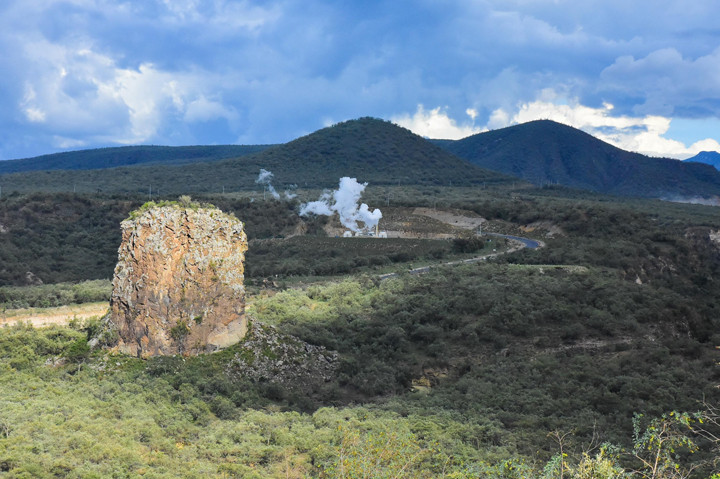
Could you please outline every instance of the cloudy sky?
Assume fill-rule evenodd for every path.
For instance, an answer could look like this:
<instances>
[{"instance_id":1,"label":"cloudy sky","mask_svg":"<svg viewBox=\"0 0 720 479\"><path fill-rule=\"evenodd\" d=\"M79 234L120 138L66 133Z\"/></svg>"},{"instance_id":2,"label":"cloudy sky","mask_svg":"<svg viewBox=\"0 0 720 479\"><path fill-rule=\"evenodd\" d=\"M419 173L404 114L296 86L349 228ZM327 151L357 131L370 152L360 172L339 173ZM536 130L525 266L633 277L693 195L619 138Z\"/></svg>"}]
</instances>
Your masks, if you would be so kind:
<instances>
[{"instance_id":1,"label":"cloudy sky","mask_svg":"<svg viewBox=\"0 0 720 479\"><path fill-rule=\"evenodd\" d=\"M715 0L432 0L403 1L281 0L2 0L0 12L0 159L19 158L72 149L139 144L256 144L285 142L336 122L366 116L388 119L431 138L454 138L547 117L579 128L623 148L657 156L686 158L702 150L720 150L720 4Z\"/></svg>"}]
</instances>

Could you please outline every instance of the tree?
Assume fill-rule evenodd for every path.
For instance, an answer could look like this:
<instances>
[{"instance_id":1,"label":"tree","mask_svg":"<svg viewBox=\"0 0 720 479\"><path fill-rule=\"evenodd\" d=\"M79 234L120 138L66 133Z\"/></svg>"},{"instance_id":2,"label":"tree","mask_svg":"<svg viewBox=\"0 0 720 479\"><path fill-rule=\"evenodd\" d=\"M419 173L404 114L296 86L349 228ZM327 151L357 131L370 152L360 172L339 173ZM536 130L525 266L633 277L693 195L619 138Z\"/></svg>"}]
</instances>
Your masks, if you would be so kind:
<instances>
[{"instance_id":1,"label":"tree","mask_svg":"<svg viewBox=\"0 0 720 479\"><path fill-rule=\"evenodd\" d=\"M342 438L338 448L336 460L323 471L330 476L343 479L360 478L413 478L426 476L421 469L420 465L425 456L431 452L427 449L422 447L412 433L397 431L388 431L370 432L362 434L353 429L342 431Z\"/></svg>"},{"instance_id":2,"label":"tree","mask_svg":"<svg viewBox=\"0 0 720 479\"><path fill-rule=\"evenodd\" d=\"M633 475L645 479L683 479L688 477L698 465L683 466L680 462L680 456L681 452L694 453L699 448L688 434L688 425L695 420L693 414L673 412L651 420L643 430L643 415L637 413L633 419L633 449L631 453L632 459L640 466L633 470Z\"/></svg>"}]
</instances>

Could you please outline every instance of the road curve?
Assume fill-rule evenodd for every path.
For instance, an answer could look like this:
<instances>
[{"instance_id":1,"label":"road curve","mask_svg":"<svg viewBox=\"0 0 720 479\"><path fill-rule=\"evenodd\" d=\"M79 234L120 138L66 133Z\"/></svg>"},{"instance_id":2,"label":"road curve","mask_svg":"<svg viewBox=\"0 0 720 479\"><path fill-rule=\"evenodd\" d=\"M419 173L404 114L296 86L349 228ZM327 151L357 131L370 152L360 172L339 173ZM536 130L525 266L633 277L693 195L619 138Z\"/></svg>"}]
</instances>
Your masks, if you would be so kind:
<instances>
[{"instance_id":1,"label":"road curve","mask_svg":"<svg viewBox=\"0 0 720 479\"><path fill-rule=\"evenodd\" d=\"M545 246L542 241L511 235L507 235L496 233L484 233L484 235L502 237L516 242L518 246L512 247L505 251L497 253L493 253L468 259L448 262L416 268L406 271L411 274L420 274L428 272L432 268L440 266L449 266L473 263L484 261L488 259L520 250L525 248L536 249ZM398 276L401 273L388 273L379 275L379 279L383 280Z\"/></svg>"},{"instance_id":2,"label":"road curve","mask_svg":"<svg viewBox=\"0 0 720 479\"><path fill-rule=\"evenodd\" d=\"M502 237L508 239L514 240L523 243L527 248L532 249L536 249L540 247L544 246L544 243L540 241L527 238L510 235L501 234L497 233L485 233L486 235Z\"/></svg>"}]
</instances>

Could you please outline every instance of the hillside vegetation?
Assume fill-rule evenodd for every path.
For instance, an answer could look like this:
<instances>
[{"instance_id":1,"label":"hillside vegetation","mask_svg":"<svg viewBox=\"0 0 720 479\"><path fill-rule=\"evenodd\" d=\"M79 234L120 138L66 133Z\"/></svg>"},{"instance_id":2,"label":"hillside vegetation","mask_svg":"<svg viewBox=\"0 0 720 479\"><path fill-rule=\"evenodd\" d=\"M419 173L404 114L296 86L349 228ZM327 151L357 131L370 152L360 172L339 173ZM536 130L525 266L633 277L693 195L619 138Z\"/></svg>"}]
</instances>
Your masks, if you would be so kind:
<instances>
[{"instance_id":1,"label":"hillside vegetation","mask_svg":"<svg viewBox=\"0 0 720 479\"><path fill-rule=\"evenodd\" d=\"M714 151L703 151L692 157L687 159L686 161L691 162L697 162L711 165L717 169L720 169L720 152Z\"/></svg>"},{"instance_id":2,"label":"hillside vegetation","mask_svg":"<svg viewBox=\"0 0 720 479\"><path fill-rule=\"evenodd\" d=\"M0 331L1 409L0 466L10 477L68 475L151 475L161 477L359 477L371 467L372 477L485 477L489 478L582 477L577 471L588 466L646 470L633 454L647 458L661 452L666 470L686 472L707 460L695 477L709 477L714 447L669 414L674 409L695 411L704 407L698 400L717 401L718 374L713 347L682 330L683 318L693 301L666 289L627 284L615 275L592 269L589 273L521 268L510 265L478 265L379 282L363 277L255 298L251 314L315 345L330 347L339 352L340 368L337 377L330 382L283 381L268 370L259 378L243 374L252 364L242 344L218 354L193 358L170 357L141 360L88 352L85 332L66 329L36 330L20 327ZM270 361L282 354L283 343L261 343L262 353ZM563 465L557 468L558 446L551 433L563 438ZM661 448L649 437L670 434L674 439ZM648 438L632 441L633 425ZM616 446L591 449L605 440Z\"/></svg>"},{"instance_id":3,"label":"hillside vegetation","mask_svg":"<svg viewBox=\"0 0 720 479\"><path fill-rule=\"evenodd\" d=\"M0 174L47 170L81 170L102 169L153 163L161 163L165 165L175 165L196 162L205 162L238 157L261 151L272 145L225 145L209 146L186 146L178 147L156 146L131 146L83 150L59 153L24 159L0 161Z\"/></svg>"},{"instance_id":4,"label":"hillside vegetation","mask_svg":"<svg viewBox=\"0 0 720 479\"><path fill-rule=\"evenodd\" d=\"M433 140L435 144L458 156L484 168L518 177L539 185L556 184L610 194L659 198L692 197L706 197L720 195L720 172L706 165L663 158L653 158L619 149L577 129L547 120L540 120L474 135L460 140Z\"/></svg>"},{"instance_id":5,"label":"hillside vegetation","mask_svg":"<svg viewBox=\"0 0 720 479\"><path fill-rule=\"evenodd\" d=\"M440 263L465 243L439 240L390 240L326 237L324 218L300 219L295 202L203 197L246 222L251 242L247 258L248 316L254 320L250 335L241 343L219 353L192 358L166 357L143 360L89 350L87 339L97 331L98 321L42 330L21 326L0 329L0 474L9 477L331 477L574 478L708 478L720 473L718 432L720 319L716 298L720 297L720 217L716 208L637 199L625 200L556 187L511 189L384 186L368 198L392 193L395 223L418 206L457 218L461 213L484 217L483 230L540 238L547 246L500 256L491 261L435 268L422 275L401 274L383 281L378 275L390 266L402 272L418 260ZM141 198L33 194L0 198L3 251L14 252L2 265L8 282L26 282L24 266L75 257L85 266L74 270L70 261L45 270L49 282L108 277L96 266L115 261L120 229L112 218L126 216ZM77 301L106 291L106 281L76 285L2 287L5 303L67 297ZM333 374L327 377L289 374L313 347L334 351ZM103 260L80 237L81 232L105 244Z\"/></svg>"},{"instance_id":6,"label":"hillside vegetation","mask_svg":"<svg viewBox=\"0 0 720 479\"><path fill-rule=\"evenodd\" d=\"M458 186L509 181L507 177L474 166L446 152L406 129L389 122L371 118L362 118L337 124L262 153L259 157L265 160L280 174L279 164L304 177L304 170L310 167L321 173L321 178L339 178L343 176L357 177L374 185L393 185L397 184ZM301 185L319 185L307 177L301 178L296 182Z\"/></svg>"},{"instance_id":7,"label":"hillside vegetation","mask_svg":"<svg viewBox=\"0 0 720 479\"><path fill-rule=\"evenodd\" d=\"M163 147L143 146L76 151L27 159L0 162L0 187L6 192L61 192L106 193L207 194L257 190L256 180L261 168L273 171L277 188L325 188L334 186L340 177L351 176L375 185L484 186L509 183L519 178L537 185L558 185L616 195L684 200L711 199L720 195L720 172L704 163L712 163L712 152L684 162L665 158L653 158L622 150L571 127L547 120L536 121L478 134L459 140L426 140L390 122L371 118L362 118L337 124L282 145Z\"/></svg>"},{"instance_id":8,"label":"hillside vegetation","mask_svg":"<svg viewBox=\"0 0 720 479\"><path fill-rule=\"evenodd\" d=\"M434 185L457 186L483 185L512 182L511 178L475 166L439 148L407 130L382 120L364 118L334 125L288 143L271 147L260 152L226 160L175 165L163 164L88 170L37 171L0 175L0 185L4 192L59 192L148 193L151 189L166 195L213 193L258 189L256 181L261 167L275 174L275 187L281 191L291 185L303 188L321 188L336 187L340 177L349 176L374 185Z\"/></svg>"},{"instance_id":9,"label":"hillside vegetation","mask_svg":"<svg viewBox=\"0 0 720 479\"><path fill-rule=\"evenodd\" d=\"M0 199L0 285L18 285L43 283L56 283L89 279L111 279L117 256L117 251L120 241L120 223L138 203L128 199L90 197L70 194L49 195L35 194L27 196L6 196Z\"/></svg>"},{"instance_id":10,"label":"hillside vegetation","mask_svg":"<svg viewBox=\"0 0 720 479\"><path fill-rule=\"evenodd\" d=\"M0 198L0 286L33 284L38 282L51 283L111 278L116 261L121 238L120 222L145 201L143 197L122 197L99 195L77 195L62 193L56 194L11 195ZM235 213L243 221L250 240L289 235L303 222L297 214L298 203L278 201L254 202L247 199L210 198L223 211Z\"/></svg>"}]
</instances>

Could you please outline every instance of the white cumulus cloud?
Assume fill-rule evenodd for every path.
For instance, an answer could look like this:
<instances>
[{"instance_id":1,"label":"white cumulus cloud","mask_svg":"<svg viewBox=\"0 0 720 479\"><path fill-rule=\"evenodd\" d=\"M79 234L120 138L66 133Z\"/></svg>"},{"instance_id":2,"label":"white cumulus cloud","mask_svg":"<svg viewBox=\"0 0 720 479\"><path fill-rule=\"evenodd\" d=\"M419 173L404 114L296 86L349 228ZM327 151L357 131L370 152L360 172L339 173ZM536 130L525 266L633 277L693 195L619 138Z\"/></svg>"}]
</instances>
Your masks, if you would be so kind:
<instances>
[{"instance_id":1,"label":"white cumulus cloud","mask_svg":"<svg viewBox=\"0 0 720 479\"><path fill-rule=\"evenodd\" d=\"M439 107L426 111L422 105L418 105L417 110L411 117L409 114L400 115L392 117L391 121L403 127L408 129L421 136L429 138L446 139L460 139L483 131L483 129L478 128L471 124L460 124L455 120L449 117L446 111ZM473 121L478 112L473 109L468 109L466 112Z\"/></svg>"},{"instance_id":2,"label":"white cumulus cloud","mask_svg":"<svg viewBox=\"0 0 720 479\"><path fill-rule=\"evenodd\" d=\"M720 150L720 144L713 139L706 139L687 145L679 141L665 136L670 128L672 118L655 115L636 116L620 115L613 115L614 106L605 102L599 109L582 105L575 101L561 103L545 100L540 100L521 104L516 112L495 111L492 117L508 119L505 125L494 125L494 127L512 125L540 119L550 119L580 129L600 139L625 150L637 152L652 156L683 159L694 155L704 150Z\"/></svg>"},{"instance_id":3,"label":"white cumulus cloud","mask_svg":"<svg viewBox=\"0 0 720 479\"><path fill-rule=\"evenodd\" d=\"M400 115L393 117L392 121L424 137L439 139L460 139L481 132L536 120L546 119L565 124L584 131L602 140L625 150L637 152L652 156L684 159L703 151L713 150L720 151L720 144L714 139L708 138L697 141L689 145L666 136L671 126L672 118L656 115L633 116L614 114L614 106L608 103L596 108L583 105L576 100L567 100L560 97L551 90L543 90L536 101L521 103L513 112L499 107L491 112L484 127L467 124L461 125L448 115L446 111L439 107L429 110L420 105L414 115ZM475 109L468 108L467 113L473 120L477 114Z\"/></svg>"},{"instance_id":4,"label":"white cumulus cloud","mask_svg":"<svg viewBox=\"0 0 720 479\"><path fill-rule=\"evenodd\" d=\"M653 51L644 57L637 59L630 55L620 56L614 63L603 70L600 77L603 82L603 89L609 91L622 91L625 95L630 94L645 98L644 102L635 107L634 111L642 113L647 111L671 116L679 110L693 110L707 114L713 113L712 109L716 102L708 99L716 99L720 97L720 46L710 53L696 58L684 57L676 48L664 48Z\"/></svg>"},{"instance_id":5,"label":"white cumulus cloud","mask_svg":"<svg viewBox=\"0 0 720 479\"><path fill-rule=\"evenodd\" d=\"M212 88L213 77L199 72L176 72L164 71L151 63L142 63L135 68L120 67L116 60L108 55L94 51L91 45L72 46L52 44L44 40L29 44L26 48L28 61L35 74L26 81L25 94L18 106L28 121L43 124L64 141L54 143L61 148L80 142L75 137L122 144L141 143L155 139L175 121L197 122L218 119L235 120L235 111L205 93Z\"/></svg>"},{"instance_id":6,"label":"white cumulus cloud","mask_svg":"<svg viewBox=\"0 0 720 479\"><path fill-rule=\"evenodd\" d=\"M210 34L242 30L253 31L277 20L282 13L277 5L256 5L249 1L225 0L215 0L211 2L196 0L162 0L163 4L166 9L165 21L181 25L194 24L208 24L220 32L209 31Z\"/></svg>"},{"instance_id":7,"label":"white cumulus cloud","mask_svg":"<svg viewBox=\"0 0 720 479\"><path fill-rule=\"evenodd\" d=\"M233 120L237 117L237 113L231 108L227 107L221 102L207 99L204 95L200 95L197 99L189 102L185 111L184 119L189 122L193 122L208 121L223 118L229 120Z\"/></svg>"},{"instance_id":8,"label":"white cumulus cloud","mask_svg":"<svg viewBox=\"0 0 720 479\"><path fill-rule=\"evenodd\" d=\"M166 144L277 143L314 131L328 119L335 121L368 116L390 119L426 137L457 138L515 123L523 105L528 105L526 116L542 107L551 113L564 103L574 108L566 120L577 127L590 112L580 110L580 104L599 111L596 130L621 145L661 155L682 155L684 151L712 147L720 138L708 125L720 124L720 52L717 39L718 0L656 2L617 0L505 0L414 2L412 19L404 2L349 2L265 0L3 0L0 6L0 69L3 73L0 100L0 159L44 154L80 142L90 147L139 142ZM567 101L535 96L546 88L563 93ZM703 120L702 134L686 126ZM612 122L628 119L636 125L625 128ZM616 107L603 115L601 100ZM676 119L664 134L664 119Z\"/></svg>"}]
</instances>

